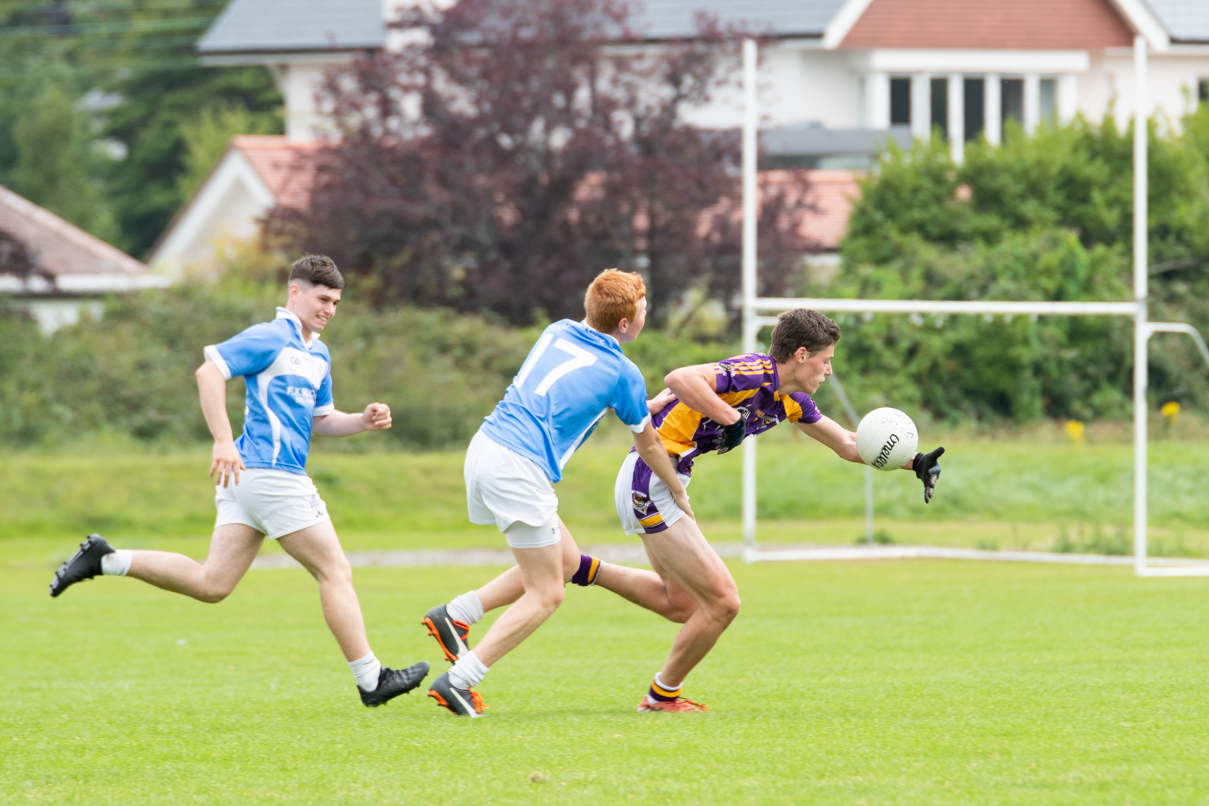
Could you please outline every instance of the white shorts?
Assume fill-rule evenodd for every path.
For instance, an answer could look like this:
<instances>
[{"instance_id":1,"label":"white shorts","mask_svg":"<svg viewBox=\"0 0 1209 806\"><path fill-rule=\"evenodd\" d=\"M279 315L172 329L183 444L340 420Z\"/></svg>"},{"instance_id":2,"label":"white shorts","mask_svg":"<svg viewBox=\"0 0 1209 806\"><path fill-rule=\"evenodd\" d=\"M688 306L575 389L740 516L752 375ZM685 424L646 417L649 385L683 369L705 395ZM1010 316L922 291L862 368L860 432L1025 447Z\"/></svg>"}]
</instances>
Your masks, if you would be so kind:
<instances>
[{"instance_id":1,"label":"white shorts","mask_svg":"<svg viewBox=\"0 0 1209 806\"><path fill-rule=\"evenodd\" d=\"M557 496L544 471L530 459L494 441L480 431L473 438L468 448L464 468L469 516L472 523L497 526L513 548L539 548L555 544L562 538L557 525ZM517 522L534 528L509 530Z\"/></svg>"},{"instance_id":2,"label":"white shorts","mask_svg":"<svg viewBox=\"0 0 1209 806\"><path fill-rule=\"evenodd\" d=\"M664 531L683 517L685 513L676 503L666 485L643 463L639 465L639 455L635 452L630 452L621 466L615 484L615 505L624 530L628 534L653 534ZM691 481L691 476L678 473L678 477L686 489Z\"/></svg>"},{"instance_id":3,"label":"white shorts","mask_svg":"<svg viewBox=\"0 0 1209 806\"><path fill-rule=\"evenodd\" d=\"M241 472L238 486L228 479L228 487L216 486L215 502L217 511L216 527L234 523L249 525L272 540L330 520L326 506L309 476L262 468L253 468Z\"/></svg>"}]
</instances>

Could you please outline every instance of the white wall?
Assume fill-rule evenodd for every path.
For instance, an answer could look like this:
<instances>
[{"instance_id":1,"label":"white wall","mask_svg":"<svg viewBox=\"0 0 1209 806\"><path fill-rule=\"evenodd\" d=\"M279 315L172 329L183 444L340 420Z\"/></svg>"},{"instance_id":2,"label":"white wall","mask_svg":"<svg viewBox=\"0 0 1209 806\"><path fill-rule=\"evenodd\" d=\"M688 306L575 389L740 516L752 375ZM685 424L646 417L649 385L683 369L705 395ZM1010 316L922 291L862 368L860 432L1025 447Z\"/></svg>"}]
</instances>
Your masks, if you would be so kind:
<instances>
[{"instance_id":1,"label":"white wall","mask_svg":"<svg viewBox=\"0 0 1209 806\"><path fill-rule=\"evenodd\" d=\"M761 127L770 128L816 121L828 128L854 128L862 125L861 102L862 97L861 76L851 67L851 54L846 51L827 51L804 47L791 42L763 48L760 53L759 94L761 113ZM688 112L686 118L691 124L707 128L734 128L740 125L742 114L741 65L736 56L724 64L731 77L730 84L716 93L711 104Z\"/></svg>"},{"instance_id":2,"label":"white wall","mask_svg":"<svg viewBox=\"0 0 1209 806\"><path fill-rule=\"evenodd\" d=\"M1209 78L1209 55L1183 55L1150 53L1147 66L1147 116L1158 115L1178 131L1180 118L1195 106L1198 80ZM1132 51L1114 50L1106 53L1093 54L1089 71L1078 78L1078 106L1083 115L1093 121L1098 121L1108 108L1109 103L1115 98L1114 116L1119 126L1125 127L1135 111L1135 94L1134 65Z\"/></svg>"},{"instance_id":3,"label":"white wall","mask_svg":"<svg viewBox=\"0 0 1209 806\"><path fill-rule=\"evenodd\" d=\"M274 198L241 154L233 149L228 151L210 178L183 211L150 261L154 270L171 277L180 277L187 266L204 263L217 257L224 242L251 238L259 232L259 220L275 202Z\"/></svg>"}]
</instances>

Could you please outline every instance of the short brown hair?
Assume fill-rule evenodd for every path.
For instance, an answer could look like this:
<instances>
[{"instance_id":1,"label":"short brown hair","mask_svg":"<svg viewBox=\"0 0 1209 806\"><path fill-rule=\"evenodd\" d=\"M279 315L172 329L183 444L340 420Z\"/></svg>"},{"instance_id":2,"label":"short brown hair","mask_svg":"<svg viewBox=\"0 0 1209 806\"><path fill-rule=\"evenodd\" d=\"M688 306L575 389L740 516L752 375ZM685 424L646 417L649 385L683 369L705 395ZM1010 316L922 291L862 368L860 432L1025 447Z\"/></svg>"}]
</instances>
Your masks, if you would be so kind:
<instances>
[{"instance_id":1,"label":"short brown hair","mask_svg":"<svg viewBox=\"0 0 1209 806\"><path fill-rule=\"evenodd\" d=\"M800 347L805 347L808 352L812 354L837 343L840 338L840 327L832 319L815 310L801 308L785 312L778 317L778 322L773 331L769 355L778 363L787 363Z\"/></svg>"},{"instance_id":2,"label":"short brown hair","mask_svg":"<svg viewBox=\"0 0 1209 806\"><path fill-rule=\"evenodd\" d=\"M622 319L633 320L637 313L638 302L645 296L646 289L642 279L637 273L623 272L614 268L601 272L593 281L585 294L584 305L587 324L599 332L610 334L614 332Z\"/></svg>"},{"instance_id":3,"label":"short brown hair","mask_svg":"<svg viewBox=\"0 0 1209 806\"><path fill-rule=\"evenodd\" d=\"M305 255L292 264L289 279L291 283L298 281L339 290L343 290L345 283L344 278L332 259L324 255Z\"/></svg>"}]
</instances>

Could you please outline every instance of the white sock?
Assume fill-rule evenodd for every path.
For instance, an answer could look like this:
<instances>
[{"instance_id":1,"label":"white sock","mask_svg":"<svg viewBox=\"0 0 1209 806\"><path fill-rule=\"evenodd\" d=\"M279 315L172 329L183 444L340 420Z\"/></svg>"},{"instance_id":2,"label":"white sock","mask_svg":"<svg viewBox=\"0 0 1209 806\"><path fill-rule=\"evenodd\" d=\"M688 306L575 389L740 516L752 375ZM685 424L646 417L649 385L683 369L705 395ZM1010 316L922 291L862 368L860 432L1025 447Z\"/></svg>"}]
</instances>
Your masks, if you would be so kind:
<instances>
[{"instance_id":1,"label":"white sock","mask_svg":"<svg viewBox=\"0 0 1209 806\"><path fill-rule=\"evenodd\" d=\"M449 671L450 681L456 688L468 689L481 683L489 669L471 652L466 652Z\"/></svg>"},{"instance_id":2,"label":"white sock","mask_svg":"<svg viewBox=\"0 0 1209 806\"><path fill-rule=\"evenodd\" d=\"M476 592L472 590L453 599L447 606L447 613L454 619L472 626L484 617L484 610L481 602Z\"/></svg>"},{"instance_id":3,"label":"white sock","mask_svg":"<svg viewBox=\"0 0 1209 806\"><path fill-rule=\"evenodd\" d=\"M348 664L355 677L358 687L367 692L373 691L377 688L379 676L382 666L372 651L365 656Z\"/></svg>"},{"instance_id":4,"label":"white sock","mask_svg":"<svg viewBox=\"0 0 1209 806\"><path fill-rule=\"evenodd\" d=\"M102 575L114 575L123 576L127 574L131 566L132 560L132 550L120 550L120 549L105 555L101 558Z\"/></svg>"}]
</instances>

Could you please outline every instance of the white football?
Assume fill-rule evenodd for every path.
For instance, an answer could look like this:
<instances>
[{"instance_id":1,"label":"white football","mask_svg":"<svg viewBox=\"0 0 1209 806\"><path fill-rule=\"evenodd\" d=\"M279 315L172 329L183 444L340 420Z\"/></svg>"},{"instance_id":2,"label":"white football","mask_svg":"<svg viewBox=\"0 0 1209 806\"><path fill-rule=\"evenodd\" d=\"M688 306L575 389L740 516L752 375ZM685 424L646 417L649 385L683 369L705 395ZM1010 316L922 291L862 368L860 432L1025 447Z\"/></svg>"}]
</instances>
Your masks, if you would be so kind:
<instances>
[{"instance_id":1,"label":"white football","mask_svg":"<svg viewBox=\"0 0 1209 806\"><path fill-rule=\"evenodd\" d=\"M876 469L887 471L900 469L914 456L918 443L918 433L915 425L909 416L900 410L889 407L882 407L869 412L857 426L856 437L858 454L865 463Z\"/></svg>"}]
</instances>

